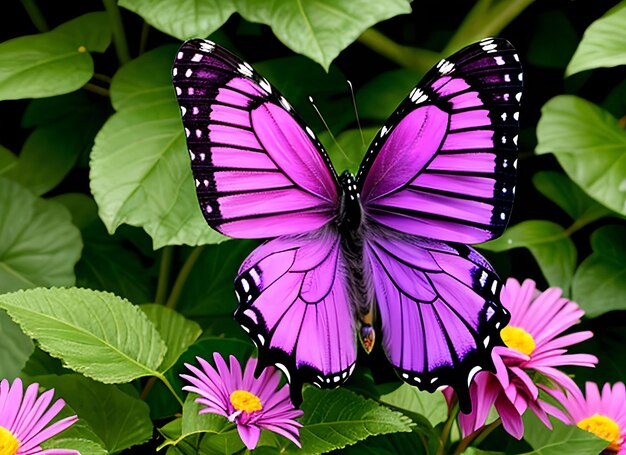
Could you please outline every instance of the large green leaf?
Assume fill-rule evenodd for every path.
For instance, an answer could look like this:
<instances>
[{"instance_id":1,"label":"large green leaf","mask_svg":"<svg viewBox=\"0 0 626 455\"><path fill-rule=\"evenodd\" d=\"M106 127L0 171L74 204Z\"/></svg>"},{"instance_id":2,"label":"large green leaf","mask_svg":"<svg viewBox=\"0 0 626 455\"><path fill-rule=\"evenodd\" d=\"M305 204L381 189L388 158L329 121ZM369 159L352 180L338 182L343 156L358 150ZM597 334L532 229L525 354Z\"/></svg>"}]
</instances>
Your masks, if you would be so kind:
<instances>
[{"instance_id":1,"label":"large green leaf","mask_svg":"<svg viewBox=\"0 0 626 455\"><path fill-rule=\"evenodd\" d=\"M103 384L76 374L57 376L47 376L35 378L40 384L48 388L54 388L56 393L64 398L81 419L85 420L104 444L105 448L111 453L115 453L148 440L152 435L153 426L149 413L149 409L146 403L121 391L117 386L109 384Z\"/></svg>"},{"instance_id":2,"label":"large green leaf","mask_svg":"<svg viewBox=\"0 0 626 455\"><path fill-rule=\"evenodd\" d=\"M12 379L18 376L34 349L34 346L30 338L23 334L18 325L12 321L10 317L3 311L0 311L0 378Z\"/></svg>"},{"instance_id":3,"label":"large green leaf","mask_svg":"<svg viewBox=\"0 0 626 455\"><path fill-rule=\"evenodd\" d=\"M77 288L61 289L56 288L21 291L0 296L0 305L21 327L26 334L37 341L40 347L55 357L61 358L66 366L87 376L105 383L124 383L140 377L154 375L164 356L166 347L154 326L140 309L127 301L108 293Z\"/></svg>"},{"instance_id":4,"label":"large green leaf","mask_svg":"<svg viewBox=\"0 0 626 455\"><path fill-rule=\"evenodd\" d=\"M533 183L539 192L551 200L566 212L571 218L580 222L589 223L610 214L611 211L591 198L585 193L563 173L554 171L541 171L533 176Z\"/></svg>"},{"instance_id":5,"label":"large green leaf","mask_svg":"<svg viewBox=\"0 0 626 455\"><path fill-rule=\"evenodd\" d=\"M442 393L432 393L421 391L415 387L405 383L403 383L394 390L387 393L381 394L380 399L382 403L390 405L403 411L407 411L413 414L418 414L426 418L433 427L440 423L444 422L448 416L448 410L445 398Z\"/></svg>"},{"instance_id":6,"label":"large green leaf","mask_svg":"<svg viewBox=\"0 0 626 455\"><path fill-rule=\"evenodd\" d=\"M99 208L99 213L109 232L114 232L123 223L141 227L152 237L155 250L163 245L180 244L194 245L221 241L225 238L209 228L199 210L179 111L169 77L171 62L163 58L164 51L157 49L154 53L160 56L161 71L169 75L163 82L169 89L163 90L151 81L148 86L138 81L139 93L152 92L143 97L138 96L132 101L123 101L129 94L123 91L135 80L143 77L141 70L143 62L147 62L143 70L146 74L154 70L154 54L148 53L133 62L129 70L123 74L126 82L117 84L119 111L111 117L97 135L91 158L91 189Z\"/></svg>"},{"instance_id":7,"label":"large green leaf","mask_svg":"<svg viewBox=\"0 0 626 455\"><path fill-rule=\"evenodd\" d=\"M300 431L302 447L305 453L321 453L345 447L373 435L403 432L410 432L412 423L408 418L373 401L362 397L346 389L322 390L312 387L306 387L303 394L303 402L301 408L305 413L300 419L303 426Z\"/></svg>"},{"instance_id":8,"label":"large green leaf","mask_svg":"<svg viewBox=\"0 0 626 455\"><path fill-rule=\"evenodd\" d=\"M109 44L111 36L107 14L102 12L84 14L64 24L49 32L36 35L23 36L0 43L0 99L41 98L71 92L83 86L93 76L93 61L89 52L103 52Z\"/></svg>"},{"instance_id":9,"label":"large green leaf","mask_svg":"<svg viewBox=\"0 0 626 455\"><path fill-rule=\"evenodd\" d=\"M622 226L612 225L603 227L592 233L591 242L593 253L581 263L575 274L572 288L573 298L586 312L588 316L593 317L614 310L626 310L626 264L624 260L626 256L626 228Z\"/></svg>"},{"instance_id":10,"label":"large green leaf","mask_svg":"<svg viewBox=\"0 0 626 455\"><path fill-rule=\"evenodd\" d=\"M0 292L10 292L20 289L41 286L67 286L75 284L74 267L80 256L81 242L79 231L72 225L68 211L60 204L38 198L22 186L8 180L0 178L0 253Z\"/></svg>"},{"instance_id":11,"label":"large green leaf","mask_svg":"<svg viewBox=\"0 0 626 455\"><path fill-rule=\"evenodd\" d=\"M607 442L599 438L593 434L584 430L580 429L574 425L567 425L555 419L551 419L553 427L552 429L547 428L535 415L527 411L523 417L524 423L524 438L534 450L524 455L560 455L564 454L589 455L598 455L606 447Z\"/></svg>"},{"instance_id":12,"label":"large green leaf","mask_svg":"<svg viewBox=\"0 0 626 455\"><path fill-rule=\"evenodd\" d=\"M489 250L499 252L521 247L528 248L536 260L549 284L563 289L567 292L570 286L576 264L577 253L576 246L561 226L552 222L543 220L527 220L507 229L501 238L481 244L480 247Z\"/></svg>"},{"instance_id":13,"label":"large green leaf","mask_svg":"<svg viewBox=\"0 0 626 455\"><path fill-rule=\"evenodd\" d=\"M112 79L110 91L112 104L117 111L155 102L161 102L166 99L176 101L172 84L171 67L179 46L169 45L154 49L133 60L118 70Z\"/></svg>"},{"instance_id":14,"label":"large green leaf","mask_svg":"<svg viewBox=\"0 0 626 455\"><path fill-rule=\"evenodd\" d=\"M622 2L588 27L566 71L568 76L585 70L602 67L611 67L626 64L626 30L626 2Z\"/></svg>"},{"instance_id":15,"label":"large green leaf","mask_svg":"<svg viewBox=\"0 0 626 455\"><path fill-rule=\"evenodd\" d=\"M238 12L246 19L252 22L260 22L271 26L274 33L285 45L297 53L305 55L328 69L333 59L346 47L359 37L363 31L381 21L398 15L412 12L408 0L381 0L374 2L366 0L353 0L348 2L339 0L271 0L264 2L253 0L235 0Z\"/></svg>"},{"instance_id":16,"label":"large green leaf","mask_svg":"<svg viewBox=\"0 0 626 455\"><path fill-rule=\"evenodd\" d=\"M163 32L182 40L208 36L220 27L236 10L232 0L120 0L119 5L138 14L148 23Z\"/></svg>"},{"instance_id":17,"label":"large green leaf","mask_svg":"<svg viewBox=\"0 0 626 455\"><path fill-rule=\"evenodd\" d=\"M594 199L622 215L626 215L626 133L614 117L596 105L577 97L569 95L561 95L550 100L542 107L542 115L537 128L538 145L535 151L540 154L553 153L570 178Z\"/></svg>"},{"instance_id":18,"label":"large green leaf","mask_svg":"<svg viewBox=\"0 0 626 455\"><path fill-rule=\"evenodd\" d=\"M182 353L186 351L197 339L201 335L202 331L199 325L193 321L187 319L175 311L162 305L156 304L145 304L140 307L155 326L159 332L167 347L167 351L159 370L166 371L174 365Z\"/></svg>"}]
</instances>

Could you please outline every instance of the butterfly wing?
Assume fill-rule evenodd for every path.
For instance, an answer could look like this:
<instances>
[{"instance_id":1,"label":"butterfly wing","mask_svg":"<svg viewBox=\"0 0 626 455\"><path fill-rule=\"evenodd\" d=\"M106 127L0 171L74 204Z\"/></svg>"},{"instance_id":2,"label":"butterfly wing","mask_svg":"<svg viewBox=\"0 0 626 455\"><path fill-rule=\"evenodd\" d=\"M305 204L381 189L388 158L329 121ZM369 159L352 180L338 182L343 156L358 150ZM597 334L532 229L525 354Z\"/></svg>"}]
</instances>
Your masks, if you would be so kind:
<instances>
[{"instance_id":1,"label":"butterfly wing","mask_svg":"<svg viewBox=\"0 0 626 455\"><path fill-rule=\"evenodd\" d=\"M490 352L494 346L501 343L499 332L508 322L510 315L498 302L502 284L488 262L474 250L462 244L448 243L421 237L400 234L385 228L375 228L368 233L364 245L365 273L373 283L381 322L383 347L389 360L403 380L423 390L433 391L445 385L451 385L457 393L462 408L466 413L471 407L469 400L469 386L474 375L482 369L494 370Z\"/></svg>"},{"instance_id":2,"label":"butterfly wing","mask_svg":"<svg viewBox=\"0 0 626 455\"><path fill-rule=\"evenodd\" d=\"M272 364L282 369L292 384L291 390L297 398L302 382L311 382L321 387L334 387L344 382L352 372L356 358L354 315L349 301L345 259L341 251L341 239L336 231L326 227L303 236L286 236L268 241L252 252L242 265L235 283L236 294L240 304L235 313L235 318L250 335L259 350L259 359L262 365Z\"/></svg>"},{"instance_id":3,"label":"butterfly wing","mask_svg":"<svg viewBox=\"0 0 626 455\"><path fill-rule=\"evenodd\" d=\"M209 41L196 39L185 42L179 50L173 68L173 81L181 111L198 198L203 214L211 227L228 236L242 238L262 238L307 232L319 228L335 217L338 202L337 177L324 150L312 131L300 119L285 98L249 65L225 49Z\"/></svg>"},{"instance_id":4,"label":"butterfly wing","mask_svg":"<svg viewBox=\"0 0 626 455\"><path fill-rule=\"evenodd\" d=\"M514 193L520 103L522 87L522 70L515 50L507 40L491 38L469 46L439 63L400 105L377 135L363 161L357 177L364 210L369 219L402 232L441 240L475 244L500 236L509 220Z\"/></svg>"}]
</instances>

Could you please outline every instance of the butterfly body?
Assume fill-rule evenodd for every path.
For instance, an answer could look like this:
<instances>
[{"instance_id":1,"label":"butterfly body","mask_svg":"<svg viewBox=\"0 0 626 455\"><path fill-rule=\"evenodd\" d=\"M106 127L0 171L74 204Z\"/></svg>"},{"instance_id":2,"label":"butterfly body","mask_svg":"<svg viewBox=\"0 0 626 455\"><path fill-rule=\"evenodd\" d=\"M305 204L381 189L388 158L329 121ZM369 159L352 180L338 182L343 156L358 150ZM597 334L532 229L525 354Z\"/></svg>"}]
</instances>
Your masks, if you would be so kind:
<instances>
[{"instance_id":1,"label":"butterfly body","mask_svg":"<svg viewBox=\"0 0 626 455\"><path fill-rule=\"evenodd\" d=\"M474 375L482 369L494 370L490 349L502 343L499 333L510 317L498 300L502 284L490 264L470 246L500 236L509 220L513 200L522 78L518 55L507 41L489 37L439 62L409 94L374 138L355 177L347 172L338 177L321 143L278 90L239 58L208 40L191 40L182 45L174 64L173 78L182 116L200 208L211 228L235 238L271 238L253 251L241 266L234 287L239 305L234 316L259 349L259 365L272 364L283 370L292 384L292 398L297 401L301 383L309 382L321 387L334 387L348 380L355 367L358 339L368 353L378 342L401 379L428 392L450 385L457 391L462 410L470 409L468 389Z\"/></svg>"}]
</instances>

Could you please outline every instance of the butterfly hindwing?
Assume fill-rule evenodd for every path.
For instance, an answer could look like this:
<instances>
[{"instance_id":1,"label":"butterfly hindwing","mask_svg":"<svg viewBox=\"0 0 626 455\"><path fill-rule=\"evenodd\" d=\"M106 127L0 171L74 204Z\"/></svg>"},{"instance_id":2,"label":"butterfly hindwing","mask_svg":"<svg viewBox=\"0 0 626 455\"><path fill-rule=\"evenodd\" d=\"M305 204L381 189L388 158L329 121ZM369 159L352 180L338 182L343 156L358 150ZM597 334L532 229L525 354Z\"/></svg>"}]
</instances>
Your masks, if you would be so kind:
<instances>
[{"instance_id":1,"label":"butterfly hindwing","mask_svg":"<svg viewBox=\"0 0 626 455\"><path fill-rule=\"evenodd\" d=\"M459 397L462 409L469 410L469 386L474 374L483 369L493 369L491 354L492 347L501 343L499 332L508 322L509 314L500 304L498 299L502 284L486 260L474 250L462 244L453 244L420 237L401 234L382 228L372 228L364 244L365 270L374 286L381 324L383 348L389 360L403 380L424 390L433 391L447 385L453 386Z\"/></svg>"},{"instance_id":2,"label":"butterfly hindwing","mask_svg":"<svg viewBox=\"0 0 626 455\"><path fill-rule=\"evenodd\" d=\"M441 240L475 244L500 236L509 220L514 193L522 77L521 65L513 47L504 39L490 38L470 46L439 62L401 104L376 136L363 161L357 177L365 215L379 224L410 234Z\"/></svg>"},{"instance_id":3,"label":"butterfly hindwing","mask_svg":"<svg viewBox=\"0 0 626 455\"><path fill-rule=\"evenodd\" d=\"M341 249L341 240L337 232L327 227L303 236L283 236L265 243L252 252L242 265L235 283L236 294L240 304L234 316L257 346L261 364L277 366L283 370L292 384L292 396L297 397L303 382L311 382L321 387L334 387L344 382L352 372L356 358L354 315L348 296L348 280L345 261Z\"/></svg>"},{"instance_id":4,"label":"butterfly hindwing","mask_svg":"<svg viewBox=\"0 0 626 455\"><path fill-rule=\"evenodd\" d=\"M241 238L263 238L307 232L325 225L335 216L338 202L337 177L326 154L313 133L300 119L286 99L248 64L221 47L209 41L197 39L185 42L179 50L173 68L173 81L181 111L198 199L204 216L210 226L227 236Z\"/></svg>"}]
</instances>

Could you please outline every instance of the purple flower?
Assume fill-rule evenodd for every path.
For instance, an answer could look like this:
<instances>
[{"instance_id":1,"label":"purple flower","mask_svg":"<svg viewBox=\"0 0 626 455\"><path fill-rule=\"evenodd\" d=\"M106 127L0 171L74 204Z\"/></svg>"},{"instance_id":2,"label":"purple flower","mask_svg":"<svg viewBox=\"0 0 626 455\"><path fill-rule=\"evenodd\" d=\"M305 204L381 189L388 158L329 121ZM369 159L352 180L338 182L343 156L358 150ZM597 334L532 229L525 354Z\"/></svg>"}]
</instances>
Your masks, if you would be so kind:
<instances>
[{"instance_id":1,"label":"purple flower","mask_svg":"<svg viewBox=\"0 0 626 455\"><path fill-rule=\"evenodd\" d=\"M577 304L562 297L562 289L551 288L541 293L537 291L534 280L526 280L521 284L510 277L501 291L501 301L511 314L510 324L500 332L506 346L493 348L492 356L496 369L496 375L486 372L479 373L469 390L474 407L470 415L460 414L459 421L464 436L483 427L492 406L496 408L505 430L514 437L521 439L524 429L521 417L528 408L535 413L546 426L551 427L548 414L565 421L566 417L561 410L538 398L540 388L552 395L561 389L577 390L576 384L557 367L568 365L593 367L597 362L597 357L587 354L567 354L567 347L592 337L591 331L574 332L567 335L562 333L579 322L584 312ZM446 391L446 395L449 400L451 391Z\"/></svg>"},{"instance_id":2,"label":"purple flower","mask_svg":"<svg viewBox=\"0 0 626 455\"><path fill-rule=\"evenodd\" d=\"M217 371L206 360L196 357L202 369L186 364L187 368L195 375L180 375L193 385L184 387L183 390L196 393L200 395L196 402L205 406L199 413L212 413L221 415L236 423L241 439L249 450L254 449L258 442L262 428L278 433L289 439L300 447L298 428L302 426L295 419L303 414L302 410L295 409L290 400L288 384L277 390L281 377L280 373L272 367L264 369L258 379L253 376L257 363L256 358L250 358L242 375L241 366L234 357L230 356L230 370L219 353L214 353L213 357L217 367Z\"/></svg>"},{"instance_id":3,"label":"purple flower","mask_svg":"<svg viewBox=\"0 0 626 455\"><path fill-rule=\"evenodd\" d=\"M65 402L61 399L50 405L55 390L48 390L37 398L39 386L36 382L27 387L25 394L21 379L15 379L11 386L8 380L4 379L0 382L0 455L80 455L79 451L63 449L54 449L42 450L40 444L69 427L77 420L76 416L67 417L45 428L64 406Z\"/></svg>"},{"instance_id":4,"label":"purple flower","mask_svg":"<svg viewBox=\"0 0 626 455\"><path fill-rule=\"evenodd\" d=\"M626 388L622 382L618 382L612 387L607 382L603 387L601 394L597 384L590 382L586 382L585 397L580 389L568 390L566 395L558 391L556 397L564 407L568 418L567 422L578 427L591 432L608 442L608 446L603 453L614 453L620 455L626 455Z\"/></svg>"}]
</instances>

